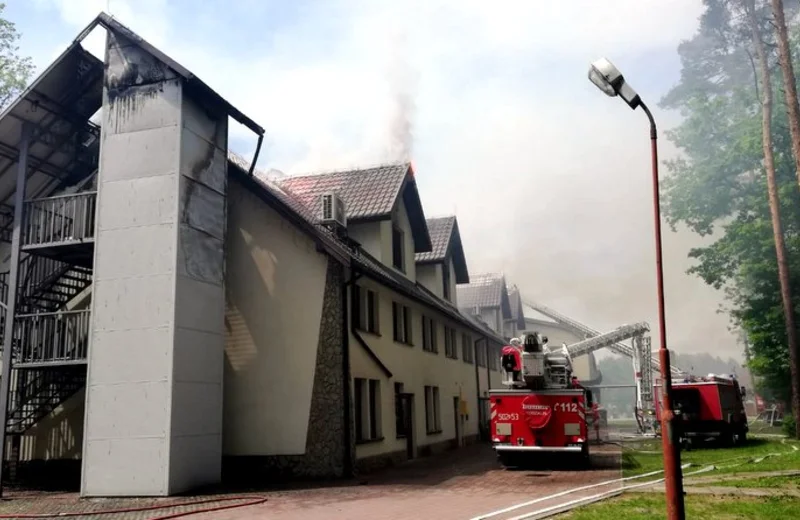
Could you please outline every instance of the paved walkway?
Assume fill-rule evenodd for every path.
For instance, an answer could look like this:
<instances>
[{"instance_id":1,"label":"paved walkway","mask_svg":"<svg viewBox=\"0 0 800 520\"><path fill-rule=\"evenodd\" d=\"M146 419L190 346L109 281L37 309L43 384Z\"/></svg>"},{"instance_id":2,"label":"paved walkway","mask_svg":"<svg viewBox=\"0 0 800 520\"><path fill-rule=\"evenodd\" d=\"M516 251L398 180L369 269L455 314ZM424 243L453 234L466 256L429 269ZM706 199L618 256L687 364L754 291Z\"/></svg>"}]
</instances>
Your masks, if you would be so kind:
<instances>
[{"instance_id":1,"label":"paved walkway","mask_svg":"<svg viewBox=\"0 0 800 520\"><path fill-rule=\"evenodd\" d=\"M487 445L476 445L435 457L417 460L399 467L355 481L341 482L301 489L269 490L257 494L268 500L260 505L191 516L198 519L233 520L255 519L286 520L354 520L379 518L383 520L467 520L477 515L577 487L620 477L618 452L600 448L595 450L594 461L600 467L592 470L560 471L556 470L508 471L499 467L493 452ZM185 505L191 501L207 498L229 498L233 495L160 499L123 499L81 500L75 494L53 495L40 494L18 495L16 499L0 502L0 514L39 513L67 514L97 512L103 510L168 505L169 509L133 512L112 515L82 516L90 519L141 520L224 504ZM609 488L595 488L581 493L539 503L492 519L499 520L565 501L598 493Z\"/></svg>"}]
</instances>

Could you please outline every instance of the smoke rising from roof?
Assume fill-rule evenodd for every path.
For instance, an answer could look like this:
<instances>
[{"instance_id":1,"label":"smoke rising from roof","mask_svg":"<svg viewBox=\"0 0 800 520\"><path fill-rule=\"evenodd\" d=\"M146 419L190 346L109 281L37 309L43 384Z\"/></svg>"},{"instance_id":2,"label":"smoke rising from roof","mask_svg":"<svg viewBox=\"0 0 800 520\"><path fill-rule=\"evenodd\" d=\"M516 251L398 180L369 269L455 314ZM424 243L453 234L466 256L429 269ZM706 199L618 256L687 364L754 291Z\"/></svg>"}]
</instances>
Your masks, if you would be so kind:
<instances>
[{"instance_id":1,"label":"smoke rising from roof","mask_svg":"<svg viewBox=\"0 0 800 520\"><path fill-rule=\"evenodd\" d=\"M164 0L148 0L127 11L115 9L121 20L192 71L268 131L258 168L277 168L288 174L363 166L413 156L418 184L426 215L449 214L455 205L470 273L505 271L509 281L518 285L524 298L541 301L602 331L644 319L657 328L647 121L643 114L601 94L586 79L587 64L601 56L609 57L653 108L662 132L676 124L680 115L656 110L656 102L679 77L678 43L695 32L703 0L615 0L612 4L590 0L535 2L528 0L408 0L402 1L348 0L302 3L302 14L276 26L272 2L229 3L223 13L202 3L193 6L195 18L187 25L179 9L166 10ZM664 244L669 347L681 351L740 357L741 347L727 329L728 319L716 312L722 296L686 273L688 249L701 240L685 232L674 234L665 229ZM59 52L96 13L91 0L50 0L71 27ZM254 146L251 134L231 124L232 147L247 157ZM666 139L659 140L662 159L676 156ZM216 39L221 27L237 27Z\"/></svg>"},{"instance_id":2,"label":"smoke rising from roof","mask_svg":"<svg viewBox=\"0 0 800 520\"><path fill-rule=\"evenodd\" d=\"M398 161L407 162L412 159L413 141L413 121L415 113L415 96L417 80L416 72L409 60L408 33L399 27L392 40L391 50L392 54L387 75L393 100L393 112L391 118L389 150L388 155L390 161Z\"/></svg>"}]
</instances>

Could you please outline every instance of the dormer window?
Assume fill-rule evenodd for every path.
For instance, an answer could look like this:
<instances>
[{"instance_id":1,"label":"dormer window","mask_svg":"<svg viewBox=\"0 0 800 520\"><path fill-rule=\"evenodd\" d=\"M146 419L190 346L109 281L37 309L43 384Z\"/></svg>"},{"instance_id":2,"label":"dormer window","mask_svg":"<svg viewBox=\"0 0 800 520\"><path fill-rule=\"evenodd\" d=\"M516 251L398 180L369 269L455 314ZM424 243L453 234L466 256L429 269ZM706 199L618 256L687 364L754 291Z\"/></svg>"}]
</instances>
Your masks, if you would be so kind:
<instances>
[{"instance_id":1,"label":"dormer window","mask_svg":"<svg viewBox=\"0 0 800 520\"><path fill-rule=\"evenodd\" d=\"M392 226L392 244L393 266L405 274L404 233L398 226Z\"/></svg>"}]
</instances>

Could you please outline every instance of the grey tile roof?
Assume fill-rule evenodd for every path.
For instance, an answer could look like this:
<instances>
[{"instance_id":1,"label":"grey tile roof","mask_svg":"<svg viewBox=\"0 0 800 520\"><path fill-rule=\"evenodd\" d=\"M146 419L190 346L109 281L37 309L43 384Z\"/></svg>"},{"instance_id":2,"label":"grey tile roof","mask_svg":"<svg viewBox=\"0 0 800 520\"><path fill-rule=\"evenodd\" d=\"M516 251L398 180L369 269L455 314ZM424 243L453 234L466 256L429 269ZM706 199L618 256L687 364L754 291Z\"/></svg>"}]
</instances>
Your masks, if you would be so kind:
<instances>
[{"instance_id":1,"label":"grey tile roof","mask_svg":"<svg viewBox=\"0 0 800 520\"><path fill-rule=\"evenodd\" d=\"M449 216L447 217L433 218L427 219L427 223L432 245L432 251L419 253L415 255L416 262L427 262L443 260L446 258L454 227L456 220L455 216Z\"/></svg>"},{"instance_id":2,"label":"grey tile roof","mask_svg":"<svg viewBox=\"0 0 800 520\"><path fill-rule=\"evenodd\" d=\"M346 215L349 220L369 219L384 216L391 213L410 168L409 162L377 166L372 168L286 177L277 181L280 186L294 193L297 199L316 216L320 211L320 196L326 192L337 192L345 203Z\"/></svg>"},{"instance_id":3,"label":"grey tile roof","mask_svg":"<svg viewBox=\"0 0 800 520\"><path fill-rule=\"evenodd\" d=\"M505 280L503 274L491 273L484 274L472 275L470 284L461 284L457 285L457 299L459 308L468 310L477 308L498 307L502 306L503 292L505 288Z\"/></svg>"}]
</instances>

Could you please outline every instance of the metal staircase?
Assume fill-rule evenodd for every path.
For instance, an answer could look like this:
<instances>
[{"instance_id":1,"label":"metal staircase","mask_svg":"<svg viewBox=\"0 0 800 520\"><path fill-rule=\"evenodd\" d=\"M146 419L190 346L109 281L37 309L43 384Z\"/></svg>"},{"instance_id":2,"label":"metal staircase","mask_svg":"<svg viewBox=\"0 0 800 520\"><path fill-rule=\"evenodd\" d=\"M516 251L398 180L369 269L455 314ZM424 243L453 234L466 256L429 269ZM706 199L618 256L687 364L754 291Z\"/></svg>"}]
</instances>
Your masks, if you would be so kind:
<instances>
[{"instance_id":1,"label":"metal staircase","mask_svg":"<svg viewBox=\"0 0 800 520\"><path fill-rule=\"evenodd\" d=\"M26 201L25 218L21 228L21 259L18 266L12 349L12 356L8 413L6 419L6 434L22 435L85 386L87 350L90 326L90 311L86 309L70 309L71 304L92 282L91 256L94 231L94 192L82 192ZM5 340L10 271L0 273L0 295L2 302L0 313L0 350Z\"/></svg>"},{"instance_id":2,"label":"metal staircase","mask_svg":"<svg viewBox=\"0 0 800 520\"><path fill-rule=\"evenodd\" d=\"M16 381L12 381L12 390L10 394L9 411L6 428L8 434L23 434L86 385L86 374L85 367L76 366L69 370L38 369L20 370L16 371Z\"/></svg>"}]
</instances>

